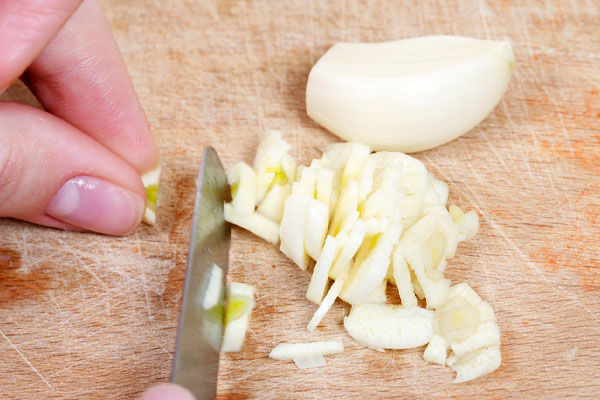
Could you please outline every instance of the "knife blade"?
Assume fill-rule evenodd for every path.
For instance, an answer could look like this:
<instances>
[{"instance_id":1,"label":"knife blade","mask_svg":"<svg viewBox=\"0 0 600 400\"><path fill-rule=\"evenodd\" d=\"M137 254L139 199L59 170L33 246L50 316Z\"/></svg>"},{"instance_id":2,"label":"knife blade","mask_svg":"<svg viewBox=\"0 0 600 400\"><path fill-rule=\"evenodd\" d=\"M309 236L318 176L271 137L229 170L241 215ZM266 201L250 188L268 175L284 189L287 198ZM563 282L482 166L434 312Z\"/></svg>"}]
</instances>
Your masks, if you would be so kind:
<instances>
[{"instance_id":1,"label":"knife blade","mask_svg":"<svg viewBox=\"0 0 600 400\"><path fill-rule=\"evenodd\" d=\"M201 167L198 174L191 237L185 277L183 295L171 381L188 389L195 395L197 400L212 399L216 397L220 347L222 338L222 327L224 307L225 280L228 268L231 227L224 219L223 204L227 197L228 190L227 177L215 149L208 146L204 151Z\"/></svg>"}]
</instances>

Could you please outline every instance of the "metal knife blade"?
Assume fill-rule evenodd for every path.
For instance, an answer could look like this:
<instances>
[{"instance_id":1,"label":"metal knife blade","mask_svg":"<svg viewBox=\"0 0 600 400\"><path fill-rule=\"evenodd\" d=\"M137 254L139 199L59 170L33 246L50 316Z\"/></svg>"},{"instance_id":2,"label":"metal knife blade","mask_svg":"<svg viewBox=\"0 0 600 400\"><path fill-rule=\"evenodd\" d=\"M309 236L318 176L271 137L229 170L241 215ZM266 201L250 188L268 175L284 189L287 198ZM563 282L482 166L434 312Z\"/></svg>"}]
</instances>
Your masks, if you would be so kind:
<instances>
[{"instance_id":1,"label":"metal knife blade","mask_svg":"<svg viewBox=\"0 0 600 400\"><path fill-rule=\"evenodd\" d=\"M204 150L202 163L198 175L189 253L188 257L181 312L178 329L176 349L171 381L188 389L196 396L197 400L216 398L219 353L222 337L222 326L224 307L225 279L228 268L228 256L230 244L231 226L224 220L223 204L227 197L228 186L225 171L214 148L208 147Z\"/></svg>"}]
</instances>

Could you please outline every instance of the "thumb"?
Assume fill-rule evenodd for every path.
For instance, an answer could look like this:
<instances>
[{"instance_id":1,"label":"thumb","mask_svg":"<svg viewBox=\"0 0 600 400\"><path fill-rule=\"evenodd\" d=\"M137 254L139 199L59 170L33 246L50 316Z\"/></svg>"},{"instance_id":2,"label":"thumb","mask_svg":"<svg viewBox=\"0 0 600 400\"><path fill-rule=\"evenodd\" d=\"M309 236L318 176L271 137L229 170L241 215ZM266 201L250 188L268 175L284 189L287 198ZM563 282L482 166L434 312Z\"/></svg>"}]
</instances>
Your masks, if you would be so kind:
<instances>
[{"instance_id":1,"label":"thumb","mask_svg":"<svg viewBox=\"0 0 600 400\"><path fill-rule=\"evenodd\" d=\"M153 387L143 394L140 400L195 400L194 396L190 392L183 388L179 386L171 384L160 384L160 385Z\"/></svg>"},{"instance_id":2,"label":"thumb","mask_svg":"<svg viewBox=\"0 0 600 400\"><path fill-rule=\"evenodd\" d=\"M140 223L145 206L145 191L139 175L130 165L76 128L50 114L28 106L0 101L0 217L9 217L24 220L43 225L67 229L76 228L114 235L124 235L129 233Z\"/></svg>"}]
</instances>

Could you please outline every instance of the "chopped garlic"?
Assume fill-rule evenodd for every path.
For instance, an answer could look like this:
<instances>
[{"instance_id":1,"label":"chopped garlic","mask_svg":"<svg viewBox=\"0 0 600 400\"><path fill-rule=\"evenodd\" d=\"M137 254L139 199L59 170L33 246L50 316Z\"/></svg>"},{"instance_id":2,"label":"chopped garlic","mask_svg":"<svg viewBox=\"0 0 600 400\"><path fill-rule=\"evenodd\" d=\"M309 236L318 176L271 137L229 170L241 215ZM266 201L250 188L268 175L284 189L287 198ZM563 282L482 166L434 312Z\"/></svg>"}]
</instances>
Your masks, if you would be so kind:
<instances>
[{"instance_id":1,"label":"chopped garlic","mask_svg":"<svg viewBox=\"0 0 600 400\"><path fill-rule=\"evenodd\" d=\"M364 300L364 304L370 303L375 304L381 304L386 303L387 299L387 293L386 295L387 285L387 280L383 280L381 284Z\"/></svg>"},{"instance_id":2,"label":"chopped garlic","mask_svg":"<svg viewBox=\"0 0 600 400\"><path fill-rule=\"evenodd\" d=\"M439 329L442 335L447 338L450 344L460 340L465 340L475 333L480 322L478 309L475 304L470 303L462 297L450 297L446 303L436 310L436 316L438 317Z\"/></svg>"},{"instance_id":3,"label":"chopped garlic","mask_svg":"<svg viewBox=\"0 0 600 400\"><path fill-rule=\"evenodd\" d=\"M363 221L359 219L354 226L349 235L347 241L343 242L344 246L341 251L329 273L330 276L334 279L341 277L346 276L350 270L352 258L353 258L360 247L366 234L366 225Z\"/></svg>"},{"instance_id":4,"label":"chopped garlic","mask_svg":"<svg viewBox=\"0 0 600 400\"><path fill-rule=\"evenodd\" d=\"M366 347L388 349L404 349L422 346L430 341L434 334L434 325L435 319L433 311L417 307L406 308L401 306L388 304L362 304L353 306L349 315L344 318L344 325L349 334L358 342Z\"/></svg>"},{"instance_id":5,"label":"chopped garlic","mask_svg":"<svg viewBox=\"0 0 600 400\"><path fill-rule=\"evenodd\" d=\"M325 366L326 362L325 358L321 355L313 355L311 356L297 357L293 359L296 366L300 369L305 369L309 368Z\"/></svg>"},{"instance_id":6,"label":"chopped garlic","mask_svg":"<svg viewBox=\"0 0 600 400\"><path fill-rule=\"evenodd\" d=\"M494 322L487 322L481 324L476 328L475 332L465 339L452 342L451 347L454 353L459 357L460 357L470 352L483 347L492 346L500 346L500 331L498 325Z\"/></svg>"},{"instance_id":7,"label":"chopped garlic","mask_svg":"<svg viewBox=\"0 0 600 400\"><path fill-rule=\"evenodd\" d=\"M439 214L435 213L423 217L407 230L400 240L399 246L403 256L414 272L425 294L428 308L436 308L446 300L450 282L442 277L446 264L446 259L454 256L458 240L457 228L448 214Z\"/></svg>"},{"instance_id":8,"label":"chopped garlic","mask_svg":"<svg viewBox=\"0 0 600 400\"><path fill-rule=\"evenodd\" d=\"M337 200L328 234L335 236L339 233L344 222L350 214L356 212L358 205L358 183L353 180L346 182L341 191Z\"/></svg>"},{"instance_id":9,"label":"chopped garlic","mask_svg":"<svg viewBox=\"0 0 600 400\"><path fill-rule=\"evenodd\" d=\"M316 191L315 188L319 174L319 170L315 167L305 167L301 170L299 182L304 185L308 187L312 188L313 196Z\"/></svg>"},{"instance_id":10,"label":"chopped garlic","mask_svg":"<svg viewBox=\"0 0 600 400\"><path fill-rule=\"evenodd\" d=\"M357 177L357 181L359 185L358 196L359 204L363 203L371 192L373 186L374 178L375 165L373 161L369 157L361 169Z\"/></svg>"},{"instance_id":11,"label":"chopped garlic","mask_svg":"<svg viewBox=\"0 0 600 400\"><path fill-rule=\"evenodd\" d=\"M261 202L263 198L276 178L276 170L280 180L289 179L293 179L293 175L288 175L289 171L285 171L282 166L282 162L291 147L282 137L281 133L277 131L272 130L266 132L261 141L257 150L254 162L254 167L257 177L257 202Z\"/></svg>"},{"instance_id":12,"label":"chopped garlic","mask_svg":"<svg viewBox=\"0 0 600 400\"><path fill-rule=\"evenodd\" d=\"M155 169L141 176L142 182L146 190L146 207L142 221L150 225L155 225L156 217L156 211L158 203L158 196L161 168L159 164Z\"/></svg>"},{"instance_id":13,"label":"chopped garlic","mask_svg":"<svg viewBox=\"0 0 600 400\"><path fill-rule=\"evenodd\" d=\"M236 282L232 282L227 289L225 308L224 323L223 339L221 347L221 351L226 352L239 352L241 350L249 323L250 315L254 306L254 295L255 291L252 286Z\"/></svg>"},{"instance_id":14,"label":"chopped garlic","mask_svg":"<svg viewBox=\"0 0 600 400\"><path fill-rule=\"evenodd\" d=\"M231 203L225 203L224 208L224 216L225 220L241 227L251 232L269 242L275 245L279 240L279 227L277 223L266 217L256 212L249 215L240 215L235 212Z\"/></svg>"},{"instance_id":15,"label":"chopped garlic","mask_svg":"<svg viewBox=\"0 0 600 400\"><path fill-rule=\"evenodd\" d=\"M302 343L282 343L278 345L270 352L269 357L273 359L284 361L291 361L296 358L320 355L322 356L341 353L345 350L342 342L335 340L329 341Z\"/></svg>"},{"instance_id":16,"label":"chopped garlic","mask_svg":"<svg viewBox=\"0 0 600 400\"><path fill-rule=\"evenodd\" d=\"M319 169L319 175L317 179L316 186L316 199L319 201L324 203L328 208L328 216L330 217L333 209L331 206L331 199L333 187L333 171L323 168Z\"/></svg>"},{"instance_id":17,"label":"chopped garlic","mask_svg":"<svg viewBox=\"0 0 600 400\"><path fill-rule=\"evenodd\" d=\"M458 228L458 241L460 242L472 239L476 234L478 230L479 226L479 219L477 213L474 211L470 211L465 214L461 208L455 205L449 205L449 212L453 220L456 224Z\"/></svg>"},{"instance_id":18,"label":"chopped garlic","mask_svg":"<svg viewBox=\"0 0 600 400\"><path fill-rule=\"evenodd\" d=\"M325 237L327 236L328 222L328 206L321 202L315 199L310 199L306 214L306 228L304 236L304 243L305 249L309 256L317 261L324 243Z\"/></svg>"},{"instance_id":19,"label":"chopped garlic","mask_svg":"<svg viewBox=\"0 0 600 400\"><path fill-rule=\"evenodd\" d=\"M290 147L277 132L269 132L263 138L255 162L257 209L244 216L237 213L231 203L225 203L225 218L272 242L281 239L281 251L303 270L307 269L311 256L316 262L306 296L319 306L307 326L309 332L315 329L338 297L354 306L344 321L345 328L357 342L377 350L416 347L430 342L424 354L426 361L457 367L457 380L468 379L495 366L495 350L500 345L500 334L492 309L466 284L452 286L443 275L449 259L454 256L458 242L471 238L477 232L478 218L476 212L465 213L453 204L447 210L448 186L428 172L419 160L400 153L382 152L371 154L369 146L353 143L339 143L327 146L321 159L312 160L310 167L297 166L288 152ZM295 361L299 368L325 365L321 353L313 351L315 344L279 345L271 355ZM244 183L251 199L252 176L242 180L242 172L250 173L249 167L239 163L238 171L229 171L237 191ZM385 304L387 281L397 286L403 306ZM426 299L428 308L435 308L435 312L417 306L417 298ZM335 281L324 298L330 276ZM313 350L302 352L303 346ZM446 357L449 348L453 353Z\"/></svg>"},{"instance_id":20,"label":"chopped garlic","mask_svg":"<svg viewBox=\"0 0 600 400\"><path fill-rule=\"evenodd\" d=\"M451 368L457 372L456 377L453 382L458 383L466 382L487 374L492 372L498 368L501 364L501 355L499 346L491 346L479 349L464 356L457 358L451 355L452 359L452 364L448 364ZM450 356L447 361L450 361Z\"/></svg>"},{"instance_id":21,"label":"chopped garlic","mask_svg":"<svg viewBox=\"0 0 600 400\"><path fill-rule=\"evenodd\" d=\"M358 304L365 301L368 297L381 283L385 278L390 261L392 250L400 235L401 229L400 225L394 225L378 237L367 238L363 243L362 250L369 253L365 258L361 260L360 254L356 257L355 264L352 268L340 297L345 301L351 304Z\"/></svg>"},{"instance_id":22,"label":"chopped garlic","mask_svg":"<svg viewBox=\"0 0 600 400\"><path fill-rule=\"evenodd\" d=\"M229 184L231 188L232 204L237 215L244 216L253 213L256 205L256 174L254 170L244 162L239 162L232 167L227 175Z\"/></svg>"},{"instance_id":23,"label":"chopped garlic","mask_svg":"<svg viewBox=\"0 0 600 400\"><path fill-rule=\"evenodd\" d=\"M435 311L439 335L445 339L446 344L453 350L446 363L458 373L455 382L463 382L493 371L500 365L501 357L499 350L500 342L500 331L495 319L493 311L489 305L480 298L470 286L465 283L461 283L450 288L447 301Z\"/></svg>"},{"instance_id":24,"label":"chopped garlic","mask_svg":"<svg viewBox=\"0 0 600 400\"><path fill-rule=\"evenodd\" d=\"M400 249L396 247L392 259L393 276L401 299L402 305L408 308L417 305L417 300L414 293L410 271Z\"/></svg>"},{"instance_id":25,"label":"chopped garlic","mask_svg":"<svg viewBox=\"0 0 600 400\"><path fill-rule=\"evenodd\" d=\"M209 310L216 306L223 301L223 288L224 284L223 271L217 264L213 263L210 268L206 270L202 283L204 287L197 293L203 295L202 299L197 299L197 302L200 302L204 310Z\"/></svg>"},{"instance_id":26,"label":"chopped garlic","mask_svg":"<svg viewBox=\"0 0 600 400\"><path fill-rule=\"evenodd\" d=\"M434 335L427 347L423 355L424 359L429 362L438 364L442 366L446 364L447 351L448 347L446 341L442 336L438 335Z\"/></svg>"},{"instance_id":27,"label":"chopped garlic","mask_svg":"<svg viewBox=\"0 0 600 400\"><path fill-rule=\"evenodd\" d=\"M378 168L391 167L401 172L401 177L399 181L399 188L402 190L403 196L400 203L401 211L402 223L405 228L411 226L421 215L428 182L428 173L424 165L418 160L405 154L388 152L376 152L371 155Z\"/></svg>"},{"instance_id":28,"label":"chopped garlic","mask_svg":"<svg viewBox=\"0 0 600 400\"><path fill-rule=\"evenodd\" d=\"M432 213L437 208L445 208L449 193L449 189L447 184L441 180L437 179L430 173L428 173L428 183L424 198L424 204L423 213L428 214Z\"/></svg>"},{"instance_id":29,"label":"chopped garlic","mask_svg":"<svg viewBox=\"0 0 600 400\"><path fill-rule=\"evenodd\" d=\"M289 182L284 185L274 185L266 194L263 199L259 204L256 211L277 223L280 223L283 215L284 206L286 197L292 192L292 186Z\"/></svg>"},{"instance_id":30,"label":"chopped garlic","mask_svg":"<svg viewBox=\"0 0 600 400\"><path fill-rule=\"evenodd\" d=\"M345 279L341 278L336 280L329 290L327 294L321 303L319 307L309 322L307 326L307 330L311 332L316 328L333 304L338 296L344 284L344 280Z\"/></svg>"},{"instance_id":31,"label":"chopped garlic","mask_svg":"<svg viewBox=\"0 0 600 400\"><path fill-rule=\"evenodd\" d=\"M279 234L281 241L280 250L303 270L308 268L309 257L305 250L304 244L306 227L306 218L309 205L312 197L306 194L295 194L293 193L286 198L283 217L279 229Z\"/></svg>"},{"instance_id":32,"label":"chopped garlic","mask_svg":"<svg viewBox=\"0 0 600 400\"><path fill-rule=\"evenodd\" d=\"M327 236L326 240L313 271L310 283L308 287L306 297L311 301L317 304L321 304L328 281L328 274L336 254L337 242L336 238L331 236Z\"/></svg>"}]
</instances>

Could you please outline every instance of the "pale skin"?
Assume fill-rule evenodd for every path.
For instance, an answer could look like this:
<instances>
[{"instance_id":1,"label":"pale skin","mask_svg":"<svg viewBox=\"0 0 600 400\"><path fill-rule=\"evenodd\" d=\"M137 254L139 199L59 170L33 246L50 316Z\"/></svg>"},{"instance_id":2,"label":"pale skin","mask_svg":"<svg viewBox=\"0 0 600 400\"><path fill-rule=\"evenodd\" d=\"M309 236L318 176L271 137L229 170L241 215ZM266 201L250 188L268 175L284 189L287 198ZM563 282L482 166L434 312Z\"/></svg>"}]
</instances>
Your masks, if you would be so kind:
<instances>
[{"instance_id":1,"label":"pale skin","mask_svg":"<svg viewBox=\"0 0 600 400\"><path fill-rule=\"evenodd\" d=\"M157 146L108 23L97 0L1 0L0 7L0 94L19 78L26 83L43 107L44 111L26 105L0 100L0 217L14 218L45 226L71 230L93 231L111 235L128 235L141 223L146 195L140 176L158 166L159 156ZM147 391L141 399L193 400L193 395L176 385L162 384Z\"/></svg>"},{"instance_id":2,"label":"pale skin","mask_svg":"<svg viewBox=\"0 0 600 400\"><path fill-rule=\"evenodd\" d=\"M0 217L9 217L51 227L93 231L113 235L127 235L139 225L145 205L145 190L139 176L159 165L158 149L107 21L97 0L2 0L0 7L0 93L20 78L27 84L43 106L44 111L21 104L0 101Z\"/></svg>"}]
</instances>

